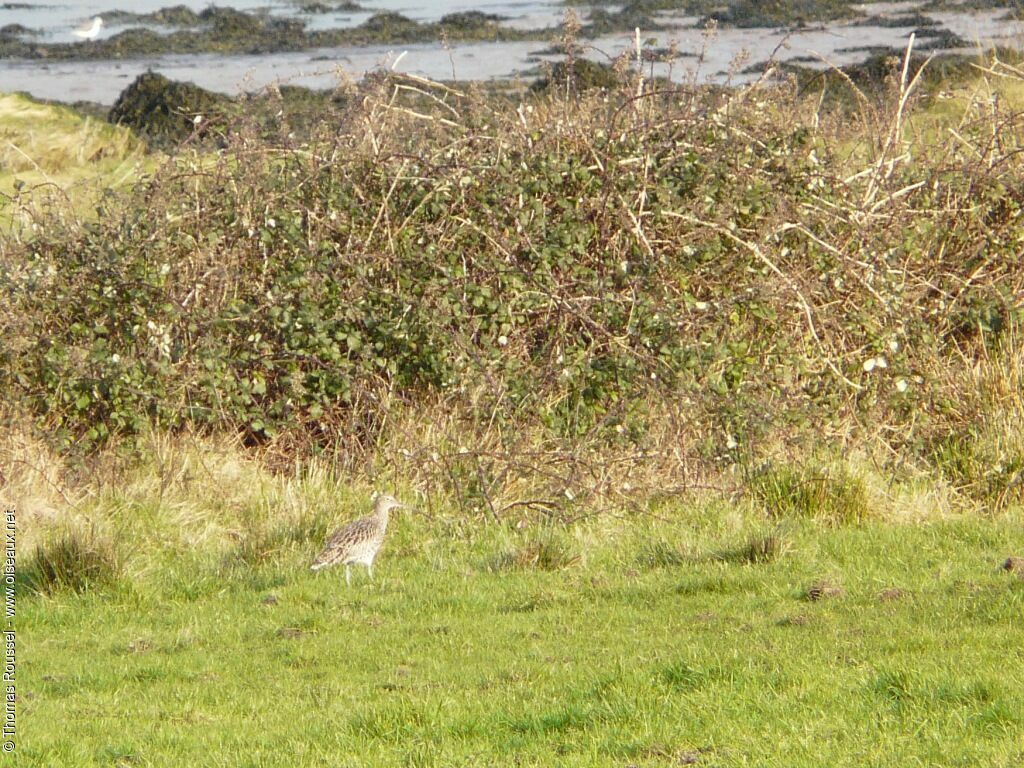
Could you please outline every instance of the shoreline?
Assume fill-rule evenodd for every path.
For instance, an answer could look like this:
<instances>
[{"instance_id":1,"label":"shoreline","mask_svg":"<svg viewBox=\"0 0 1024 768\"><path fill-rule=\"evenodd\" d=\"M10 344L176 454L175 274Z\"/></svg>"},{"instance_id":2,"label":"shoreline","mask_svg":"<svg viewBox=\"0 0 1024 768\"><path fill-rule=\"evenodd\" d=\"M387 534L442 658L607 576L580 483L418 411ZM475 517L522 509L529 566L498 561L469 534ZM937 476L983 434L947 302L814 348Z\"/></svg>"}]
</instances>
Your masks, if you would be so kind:
<instances>
[{"instance_id":1,"label":"shoreline","mask_svg":"<svg viewBox=\"0 0 1024 768\"><path fill-rule=\"evenodd\" d=\"M294 85L316 89L330 89L386 68L435 80L488 82L534 80L563 57L557 48L536 40L508 42L470 42L444 46L439 43L322 48L274 54L171 54L127 60L118 59L75 61L0 60L0 79L11 84L7 90L25 92L35 98L71 103L85 101L110 106L134 79L149 70L232 97L271 86ZM657 39L658 46L647 46L648 50L660 51L673 42L679 52L675 60L644 61L644 76L712 84L742 84L758 78L769 61L818 69L859 65L880 53L903 54L908 43L904 29L887 27L840 27L788 33L751 29L722 31L709 43L698 30L677 30L688 34ZM618 54L633 58L635 35L620 33L580 42L583 58L608 65ZM1007 39L983 39L972 45L952 48L928 48L928 39L919 37L914 50L940 54L971 54L1006 45ZM1015 35L1009 36L1011 47L1020 47ZM871 40L871 44L856 45L857 40Z\"/></svg>"}]
</instances>

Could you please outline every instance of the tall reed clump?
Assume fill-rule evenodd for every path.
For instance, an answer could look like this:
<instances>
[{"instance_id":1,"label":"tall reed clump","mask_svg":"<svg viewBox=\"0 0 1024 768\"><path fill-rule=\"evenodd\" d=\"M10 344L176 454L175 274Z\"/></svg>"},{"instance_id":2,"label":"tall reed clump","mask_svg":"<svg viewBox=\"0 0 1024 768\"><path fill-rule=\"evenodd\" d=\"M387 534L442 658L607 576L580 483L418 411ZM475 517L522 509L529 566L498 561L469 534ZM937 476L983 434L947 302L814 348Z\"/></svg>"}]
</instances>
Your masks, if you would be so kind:
<instances>
[{"instance_id":1,"label":"tall reed clump","mask_svg":"<svg viewBox=\"0 0 1024 768\"><path fill-rule=\"evenodd\" d=\"M54 594L62 591L83 592L88 589L113 587L121 579L123 572L123 560L116 544L110 539L97 535L95 531L68 528L39 543L29 555L26 564L19 570L18 579L29 590L42 594Z\"/></svg>"},{"instance_id":2,"label":"tall reed clump","mask_svg":"<svg viewBox=\"0 0 1024 768\"><path fill-rule=\"evenodd\" d=\"M618 90L552 89L514 101L396 73L367 78L340 118L324 124L300 147L240 124L229 130L218 155L182 151L148 182L107 205L105 218L91 226L42 228L30 242L2 246L0 280L8 300L0 311L0 386L12 408L30 414L67 448L103 445L149 428L241 433L248 443L288 456L328 451L347 467L376 456L455 489L468 508L495 516L520 502L550 511L592 494L680 486L781 441L881 444L893 455L929 462L942 442L964 431L973 415L957 406L976 361L998 354L1022 318L1020 117L1000 109L967 109L954 138L908 149L906 126L914 107L912 73L895 68L893 93L875 112L879 134L823 113L791 83L726 90L624 79Z\"/></svg>"},{"instance_id":3,"label":"tall reed clump","mask_svg":"<svg viewBox=\"0 0 1024 768\"><path fill-rule=\"evenodd\" d=\"M749 473L746 485L754 499L774 518L798 517L819 519L828 523L840 525L862 522L872 516L872 504L866 484L845 465L832 467L768 463Z\"/></svg>"}]
</instances>

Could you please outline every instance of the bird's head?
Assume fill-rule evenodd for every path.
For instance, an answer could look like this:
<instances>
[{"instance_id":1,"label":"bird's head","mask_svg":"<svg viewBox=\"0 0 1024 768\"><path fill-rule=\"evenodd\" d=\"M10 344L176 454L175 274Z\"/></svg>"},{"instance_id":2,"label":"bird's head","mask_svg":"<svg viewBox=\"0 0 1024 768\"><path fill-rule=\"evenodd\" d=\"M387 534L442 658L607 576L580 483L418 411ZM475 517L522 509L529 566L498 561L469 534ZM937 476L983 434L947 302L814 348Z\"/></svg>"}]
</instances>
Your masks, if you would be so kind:
<instances>
[{"instance_id":1,"label":"bird's head","mask_svg":"<svg viewBox=\"0 0 1024 768\"><path fill-rule=\"evenodd\" d=\"M378 494L374 500L374 514L385 514L394 509L403 509L407 507L392 496L384 494Z\"/></svg>"}]
</instances>

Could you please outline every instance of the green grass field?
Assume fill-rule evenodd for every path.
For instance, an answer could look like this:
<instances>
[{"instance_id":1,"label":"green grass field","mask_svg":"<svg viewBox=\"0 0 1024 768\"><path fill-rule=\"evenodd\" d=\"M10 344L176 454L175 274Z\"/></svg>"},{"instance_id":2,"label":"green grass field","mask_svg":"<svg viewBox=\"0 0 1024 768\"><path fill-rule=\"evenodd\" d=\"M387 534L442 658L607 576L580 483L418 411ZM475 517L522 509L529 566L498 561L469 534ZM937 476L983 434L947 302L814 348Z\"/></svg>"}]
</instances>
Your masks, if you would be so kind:
<instances>
[{"instance_id":1,"label":"green grass field","mask_svg":"<svg viewBox=\"0 0 1024 768\"><path fill-rule=\"evenodd\" d=\"M838 528L807 520L782 524L777 553L766 562L745 562L745 548L768 530L763 516L726 507L662 509L663 522L562 528L485 526L468 536L439 520L398 519L371 584L363 573L346 589L343 570L312 575L306 568L316 542L284 545L254 563L243 548L150 560L131 581L83 595L23 598L19 606L21 656L19 765L129 766L552 765L914 765L1017 766L1024 760L1024 670L1020 630L1024 580L997 568L1023 534L1019 518L959 519L914 526L881 522ZM810 601L806 589L824 579L842 593Z\"/></svg>"}]
</instances>

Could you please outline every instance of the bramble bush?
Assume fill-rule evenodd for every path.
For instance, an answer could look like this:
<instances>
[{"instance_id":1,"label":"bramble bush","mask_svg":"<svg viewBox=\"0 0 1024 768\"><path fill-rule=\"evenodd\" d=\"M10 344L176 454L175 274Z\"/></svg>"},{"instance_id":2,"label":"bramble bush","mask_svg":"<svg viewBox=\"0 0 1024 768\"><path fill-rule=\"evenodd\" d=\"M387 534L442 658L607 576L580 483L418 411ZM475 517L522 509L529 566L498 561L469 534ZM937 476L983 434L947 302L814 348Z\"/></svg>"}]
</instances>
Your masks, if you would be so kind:
<instances>
[{"instance_id":1,"label":"bramble bush","mask_svg":"<svg viewBox=\"0 0 1024 768\"><path fill-rule=\"evenodd\" d=\"M109 198L96 221L64 227L46 221L31 238L6 243L0 275L8 301L1 317L0 384L12 409L31 414L65 446L95 446L146 428L240 431L248 441L302 451L374 449L399 411L457 418L466 434L533 435L539 452L583 445L712 464L811 439L880 440L897 452L926 458L978 414L956 404L963 371L976 357L1006 354L1018 332L1022 309L1019 116L1000 114L999 142L991 141L992 113L970 106L954 144L906 153L901 113L886 107L908 93L908 83L878 96L875 115L891 114L895 142L872 136L851 153L847 113L812 120L794 83L730 90L648 83L638 94L636 76L622 70L622 88L584 92L555 88L515 101L395 74L369 78L348 101L339 120L317 126L307 143L280 141L240 119L224 128L221 152L184 149L127 196Z\"/></svg>"}]
</instances>

